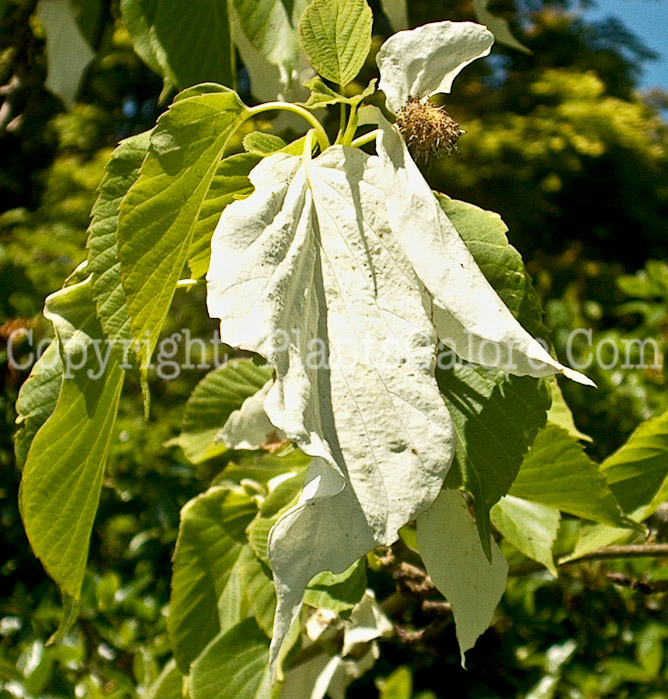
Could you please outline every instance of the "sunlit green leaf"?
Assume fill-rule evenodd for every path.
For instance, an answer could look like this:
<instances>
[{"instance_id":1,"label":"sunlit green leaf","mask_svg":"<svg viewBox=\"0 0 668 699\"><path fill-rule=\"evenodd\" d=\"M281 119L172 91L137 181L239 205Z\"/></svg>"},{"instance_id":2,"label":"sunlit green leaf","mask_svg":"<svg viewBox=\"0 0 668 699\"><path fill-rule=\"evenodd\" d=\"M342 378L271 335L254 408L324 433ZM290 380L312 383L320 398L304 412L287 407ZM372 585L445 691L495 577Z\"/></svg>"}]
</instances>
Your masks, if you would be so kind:
<instances>
[{"instance_id":1,"label":"sunlit green leaf","mask_svg":"<svg viewBox=\"0 0 668 699\"><path fill-rule=\"evenodd\" d=\"M563 429L554 425L548 425L538 434L531 450L525 459L510 490L510 495L554 507L560 510L580 517L614 526L624 526L626 521L619 505L598 468L586 455L579 444Z\"/></svg>"},{"instance_id":2,"label":"sunlit green leaf","mask_svg":"<svg viewBox=\"0 0 668 699\"><path fill-rule=\"evenodd\" d=\"M356 77L362 67L371 47L372 13L365 0L314 0L306 9L299 23L299 36L303 48L316 71L324 78L340 85L347 85Z\"/></svg>"},{"instance_id":3,"label":"sunlit green leaf","mask_svg":"<svg viewBox=\"0 0 668 699\"><path fill-rule=\"evenodd\" d=\"M89 251L88 270L92 276L91 289L96 302L97 314L103 329L113 348L126 361L133 358L130 351L131 332L126 300L122 285L120 263L118 255L118 224L121 201L138 177L140 168L149 148L150 131L124 140L113 152L100 187L98 197L92 211L93 219L88 230L87 247Z\"/></svg>"},{"instance_id":4,"label":"sunlit green leaf","mask_svg":"<svg viewBox=\"0 0 668 699\"><path fill-rule=\"evenodd\" d=\"M601 472L612 492L633 521L642 522L657 510L659 506L668 500L668 412L641 424L631 436L629 441L601 464ZM584 528L573 555L577 556L616 542L629 535L629 530L604 526L596 526Z\"/></svg>"},{"instance_id":5,"label":"sunlit green leaf","mask_svg":"<svg viewBox=\"0 0 668 699\"><path fill-rule=\"evenodd\" d=\"M275 135L263 132L255 131L245 136L243 140L243 147L247 152L263 156L279 151L287 145L283 139Z\"/></svg>"},{"instance_id":6,"label":"sunlit green leaf","mask_svg":"<svg viewBox=\"0 0 668 699\"><path fill-rule=\"evenodd\" d=\"M379 688L379 699L411 699L413 695L413 679L410 667L402 666L395 670L386 678L381 681L377 681Z\"/></svg>"},{"instance_id":7,"label":"sunlit green leaf","mask_svg":"<svg viewBox=\"0 0 668 699\"><path fill-rule=\"evenodd\" d=\"M55 408L51 416L41 427L33 439L24 470L20 496L21 513L31 546L49 573L67 595L75 599L79 598L87 557L89 540L100 494L103 473L116 415L124 375L113 357L104 358L101 329L95 315L89 280L64 288L46 300L45 314L53 323L60 343L61 361L65 372Z\"/></svg>"},{"instance_id":8,"label":"sunlit green leaf","mask_svg":"<svg viewBox=\"0 0 668 699\"><path fill-rule=\"evenodd\" d=\"M557 508L506 495L491 509L491 519L493 524L506 540L526 556L541 563L557 578L557 572L552 553L553 545L556 540L560 522L560 514Z\"/></svg>"},{"instance_id":9,"label":"sunlit green leaf","mask_svg":"<svg viewBox=\"0 0 668 699\"><path fill-rule=\"evenodd\" d=\"M142 367L146 369L152 351L156 344L173 296L174 290L188 256L195 227L205 198L228 140L247 110L235 93L218 86L204 85L182 93L166 113L162 115L151 135L151 145L141 168L139 178L130 189L121 204L118 235L122 277L133 338L142 344L141 355Z\"/></svg>"},{"instance_id":10,"label":"sunlit green leaf","mask_svg":"<svg viewBox=\"0 0 668 699\"><path fill-rule=\"evenodd\" d=\"M142 699L182 699L183 677L177 667L175 662L172 658L166 664L158 677L149 688Z\"/></svg>"},{"instance_id":11,"label":"sunlit green leaf","mask_svg":"<svg viewBox=\"0 0 668 699\"><path fill-rule=\"evenodd\" d=\"M530 50L515 38L510 29L508 21L504 18L491 13L488 9L491 0L473 0L473 4L476 15L479 22L487 26L494 35L496 41L509 47L527 54L531 54Z\"/></svg>"},{"instance_id":12,"label":"sunlit green leaf","mask_svg":"<svg viewBox=\"0 0 668 699\"><path fill-rule=\"evenodd\" d=\"M552 403L547 418L549 422L565 429L571 437L584 441L591 442L592 438L577 429L570 409L566 403L560 388L556 380L551 383L551 391Z\"/></svg>"},{"instance_id":13,"label":"sunlit green leaf","mask_svg":"<svg viewBox=\"0 0 668 699\"><path fill-rule=\"evenodd\" d=\"M259 160L256 154L228 156L219 164L204 201L195 227L193 231L192 241L188 253L188 263L191 278L198 279L204 276L208 269L210 257L210 242L217 223L223 210L229 203L247 196L253 191L247 175Z\"/></svg>"}]
</instances>

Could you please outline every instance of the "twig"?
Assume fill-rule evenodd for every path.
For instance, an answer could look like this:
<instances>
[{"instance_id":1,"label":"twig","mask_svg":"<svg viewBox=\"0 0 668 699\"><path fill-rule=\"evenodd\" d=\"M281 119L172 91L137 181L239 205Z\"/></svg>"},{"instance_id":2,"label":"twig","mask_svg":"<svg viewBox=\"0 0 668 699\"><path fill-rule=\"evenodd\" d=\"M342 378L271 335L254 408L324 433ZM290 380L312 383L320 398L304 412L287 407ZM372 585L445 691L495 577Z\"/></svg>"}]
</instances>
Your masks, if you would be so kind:
<instances>
[{"instance_id":1,"label":"twig","mask_svg":"<svg viewBox=\"0 0 668 699\"><path fill-rule=\"evenodd\" d=\"M651 594L659 592L664 592L668 591L668 580L657 581L655 582L636 579L621 573L607 573L606 577L613 583L619 585L627 587L638 591L644 594Z\"/></svg>"},{"instance_id":2,"label":"twig","mask_svg":"<svg viewBox=\"0 0 668 699\"><path fill-rule=\"evenodd\" d=\"M641 544L604 547L584 554L575 558L561 559L557 564L559 566L572 563L577 563L592 560L603 560L623 558L652 557L668 557L668 544L665 543L661 544Z\"/></svg>"}]
</instances>

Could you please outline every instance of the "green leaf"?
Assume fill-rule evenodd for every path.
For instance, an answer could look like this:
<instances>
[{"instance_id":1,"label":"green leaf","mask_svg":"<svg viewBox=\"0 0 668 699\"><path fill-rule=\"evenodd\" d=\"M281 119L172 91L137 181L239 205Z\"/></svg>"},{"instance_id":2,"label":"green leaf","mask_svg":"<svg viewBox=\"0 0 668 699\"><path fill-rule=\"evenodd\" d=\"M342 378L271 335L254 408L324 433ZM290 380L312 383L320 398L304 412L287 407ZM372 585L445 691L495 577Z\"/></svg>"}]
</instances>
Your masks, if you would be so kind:
<instances>
[{"instance_id":1,"label":"green leaf","mask_svg":"<svg viewBox=\"0 0 668 699\"><path fill-rule=\"evenodd\" d=\"M668 500L668 411L641 424L626 443L616 452L602 463L601 472L612 492L633 521L642 522L656 511L660 505ZM572 557L575 557L616 542L629 535L628 529L595 526L584 528Z\"/></svg>"},{"instance_id":2,"label":"green leaf","mask_svg":"<svg viewBox=\"0 0 668 699\"><path fill-rule=\"evenodd\" d=\"M54 339L36 363L32 367L30 374L21 387L16 404L18 430L15 435L15 452L17 465L20 469L24 466L30 447L35 435L54 410L56 406L61 387L63 370L58 344Z\"/></svg>"},{"instance_id":3,"label":"green leaf","mask_svg":"<svg viewBox=\"0 0 668 699\"><path fill-rule=\"evenodd\" d=\"M570 436L583 441L592 442L592 438L584 434L578 430L574 422L572 413L566 403L560 388L556 380L551 383L551 390L552 404L548 413L547 418L549 422L565 429Z\"/></svg>"},{"instance_id":4,"label":"green leaf","mask_svg":"<svg viewBox=\"0 0 668 699\"><path fill-rule=\"evenodd\" d=\"M491 542L492 554L489 561L484 551L474 519L470 514L460 491L444 489L428 510L417 518L417 531L418 547L426 568L434 584L450 603L454 615L462 662L464 664L466 651L473 647L477 639L488 627L493 619L494 611L505 590L508 566L495 541Z\"/></svg>"},{"instance_id":5,"label":"green leaf","mask_svg":"<svg viewBox=\"0 0 668 699\"><path fill-rule=\"evenodd\" d=\"M99 357L102 332L95 315L89 280L64 288L46 299L45 315L53 322L57 334L65 374L54 411L35 436L29 451L21 485L20 504L27 535L34 551L50 575L67 595L78 601L85 568L90 536L100 494L102 479L123 381L123 373L113 357L109 357L104 369L104 359Z\"/></svg>"},{"instance_id":6,"label":"green leaf","mask_svg":"<svg viewBox=\"0 0 668 699\"><path fill-rule=\"evenodd\" d=\"M487 9L489 4L490 0L473 0L474 9L479 23L486 25L493 34L496 41L506 46L527 54L532 54L531 50L518 41L510 30L509 23L505 18L499 17L493 14Z\"/></svg>"},{"instance_id":7,"label":"green leaf","mask_svg":"<svg viewBox=\"0 0 668 699\"><path fill-rule=\"evenodd\" d=\"M62 600L62 615L61 620L57 629L49 638L45 644L47 646L54 644L61 644L75 623L78 617L80 605L78 600L72 597L63 591L61 594Z\"/></svg>"},{"instance_id":8,"label":"green leaf","mask_svg":"<svg viewBox=\"0 0 668 699\"><path fill-rule=\"evenodd\" d=\"M205 649L201 655L193 664L191 674L191 690L193 699L268 699L272 697L271 682L268 666L269 645L268 638L259 628L255 620L251 618L243 621L231 629L217 636Z\"/></svg>"},{"instance_id":9,"label":"green leaf","mask_svg":"<svg viewBox=\"0 0 668 699\"><path fill-rule=\"evenodd\" d=\"M263 503L259 515L250 525L247 532L250 545L258 558L268 566L270 565L267 553L269 534L273 526L283 513L296 504L303 487L304 479L303 469L300 469L295 476L283 480L267 497Z\"/></svg>"},{"instance_id":10,"label":"green leaf","mask_svg":"<svg viewBox=\"0 0 668 699\"><path fill-rule=\"evenodd\" d=\"M219 0L191 0L185 10L182 0L122 0L121 9L124 23L130 33L136 51L149 67L175 86L182 89L202 82L215 82L234 87L235 73L227 3Z\"/></svg>"},{"instance_id":11,"label":"green leaf","mask_svg":"<svg viewBox=\"0 0 668 699\"><path fill-rule=\"evenodd\" d=\"M193 236L188 255L188 263L190 270L190 274L193 279L198 279L204 276L208 269L210 258L210 242L217 223L224 208L233 201L244 198L252 193L253 189L248 178L249 171L260 161L256 154L241 154L228 157L222 160L218 167L201 209L197 223L193 231Z\"/></svg>"},{"instance_id":12,"label":"green leaf","mask_svg":"<svg viewBox=\"0 0 668 699\"><path fill-rule=\"evenodd\" d=\"M407 666L401 666L392 672L390 676L383 680L377 683L379 688L379 699L410 699L413 695L413 679L411 671Z\"/></svg>"},{"instance_id":13,"label":"green leaf","mask_svg":"<svg viewBox=\"0 0 668 699\"><path fill-rule=\"evenodd\" d=\"M274 454L265 452L242 455L236 455L241 458L238 463L228 463L224 470L216 480L216 485L224 485L231 488L242 485L243 481L249 480L261 485L263 490L269 490L270 482L278 476L283 476L287 473L304 473L311 462L311 458L292 446L287 446L283 451ZM263 508L267 501L265 500Z\"/></svg>"},{"instance_id":14,"label":"green leaf","mask_svg":"<svg viewBox=\"0 0 668 699\"><path fill-rule=\"evenodd\" d=\"M175 660L182 673L188 674L190 664L221 629L219 617L214 613L232 577L233 571L245 547L245 529L256 513L256 507L247 495L215 486L189 502L181 511L181 523L174 558L168 629Z\"/></svg>"},{"instance_id":15,"label":"green leaf","mask_svg":"<svg viewBox=\"0 0 668 699\"><path fill-rule=\"evenodd\" d=\"M105 175L101 183L97 200L92 211L93 219L88 230L87 248L89 252L88 269L92 276L92 293L96 303L98 317L106 336L119 356L124 356L131 340L130 325L125 294L122 286L120 261L118 255L118 225L121 202L128 191L138 178L140 168L149 148L150 132L145 132L122 142L114 151L105 169Z\"/></svg>"},{"instance_id":16,"label":"green leaf","mask_svg":"<svg viewBox=\"0 0 668 699\"><path fill-rule=\"evenodd\" d=\"M272 134L256 131L243 136L243 147L247 152L262 156L268 155L281 150L287 146L286 142L281 138Z\"/></svg>"},{"instance_id":17,"label":"green leaf","mask_svg":"<svg viewBox=\"0 0 668 699\"><path fill-rule=\"evenodd\" d=\"M376 79L371 80L368 86L360 93L352 97L346 97L336 92L327 86L321 78L317 76L304 84L309 89L311 93L308 100L301 105L310 109L315 109L324 108L336 104L343 104L351 106L357 106L365 99L373 94L376 90Z\"/></svg>"},{"instance_id":18,"label":"green leaf","mask_svg":"<svg viewBox=\"0 0 668 699\"><path fill-rule=\"evenodd\" d=\"M668 411L641 424L622 447L604 461L600 468L610 488L624 510L635 519L641 509L644 517L650 516L648 510L662 503L656 501L657 495L665 488L668 475Z\"/></svg>"},{"instance_id":19,"label":"green leaf","mask_svg":"<svg viewBox=\"0 0 668 699\"><path fill-rule=\"evenodd\" d=\"M38 17L45 30L48 72L45 86L48 90L61 99L67 108L71 108L79 89L84 73L96 54L83 36L77 21L78 9L71 0L40 0L37 6Z\"/></svg>"},{"instance_id":20,"label":"green leaf","mask_svg":"<svg viewBox=\"0 0 668 699\"><path fill-rule=\"evenodd\" d=\"M145 695L143 695L143 699L182 699L183 678L176 665L175 661L171 659L166 664L158 677L149 688Z\"/></svg>"},{"instance_id":21,"label":"green leaf","mask_svg":"<svg viewBox=\"0 0 668 699\"><path fill-rule=\"evenodd\" d=\"M506 234L509 230L499 214L485 210L468 203L452 199L437 192L437 198L442 208L464 241L489 282L515 317L530 334L546 342L550 333L542 321L543 313L539 297L533 286L531 278L524 266L520 253L509 243Z\"/></svg>"},{"instance_id":22,"label":"green leaf","mask_svg":"<svg viewBox=\"0 0 668 699\"><path fill-rule=\"evenodd\" d=\"M553 545L556 540L560 521L560 514L558 509L512 496L507 494L491 509L491 519L495 527L505 539L526 556L541 563L556 577L558 575L552 553Z\"/></svg>"},{"instance_id":23,"label":"green leaf","mask_svg":"<svg viewBox=\"0 0 668 699\"><path fill-rule=\"evenodd\" d=\"M283 0L233 0L237 18L242 31L253 47L257 50L271 63L278 66L283 74L289 76L297 66L299 54L299 47L296 26L309 0L292 0L288 3Z\"/></svg>"},{"instance_id":24,"label":"green leaf","mask_svg":"<svg viewBox=\"0 0 668 699\"><path fill-rule=\"evenodd\" d=\"M161 116L151 135L151 144L138 178L121 203L118 234L123 288L126 294L133 338L142 344L142 368L146 369L171 303L175 287L187 259L195 227L205 198L228 140L248 111L235 93L217 86L200 86L181 94L167 112Z\"/></svg>"},{"instance_id":25,"label":"green leaf","mask_svg":"<svg viewBox=\"0 0 668 699\"><path fill-rule=\"evenodd\" d=\"M301 44L313 67L322 77L339 85L347 85L357 76L365 61L371 46L372 13L365 0L314 0L306 9L299 23L299 35Z\"/></svg>"},{"instance_id":26,"label":"green leaf","mask_svg":"<svg viewBox=\"0 0 668 699\"><path fill-rule=\"evenodd\" d=\"M519 473L510 490L510 495L557 508L562 511L590 520L614 526L624 526L628 523L617 501L610 490L597 466L586 455L579 444L563 429L554 425L547 425L538 435L531 450L523 462Z\"/></svg>"},{"instance_id":27,"label":"green leaf","mask_svg":"<svg viewBox=\"0 0 668 699\"><path fill-rule=\"evenodd\" d=\"M253 616L260 627L269 639L271 635L277 602L275 590L270 569L255 556L250 547L245 547L242 555L235 569L236 574L241 583L244 602L247 613Z\"/></svg>"},{"instance_id":28,"label":"green leaf","mask_svg":"<svg viewBox=\"0 0 668 699\"><path fill-rule=\"evenodd\" d=\"M187 459L194 464L200 463L225 451L225 445L215 441L215 437L221 430L232 412L240 408L245 400L259 391L272 376L272 368L265 366L258 367L251 360L240 360L229 363L209 373L196 387L187 403L179 437L168 444L182 447Z\"/></svg>"},{"instance_id":29,"label":"green leaf","mask_svg":"<svg viewBox=\"0 0 668 699\"><path fill-rule=\"evenodd\" d=\"M546 421L546 412L551 404L548 381L510 375L501 370L456 362L452 368L440 368L437 361L436 377L454 423L458 437L455 465L463 485L473 495L476 518L483 546L489 555L489 509L508 491L533 440ZM507 228L498 215L466 203L453 200L438 194L439 203L465 242L485 277L512 313L528 331L538 337L545 338L548 332L543 324L540 302L519 254L508 242L506 236Z\"/></svg>"},{"instance_id":30,"label":"green leaf","mask_svg":"<svg viewBox=\"0 0 668 699\"><path fill-rule=\"evenodd\" d=\"M409 28L407 0L381 0L381 7L392 28L396 32L401 31Z\"/></svg>"},{"instance_id":31,"label":"green leaf","mask_svg":"<svg viewBox=\"0 0 668 699\"><path fill-rule=\"evenodd\" d=\"M315 576L310 582L304 595L304 602L317 609L325 609L338 613L352 609L363 598L367 584L366 568L365 559L360 559L344 572L338 575L326 571Z\"/></svg>"}]
</instances>

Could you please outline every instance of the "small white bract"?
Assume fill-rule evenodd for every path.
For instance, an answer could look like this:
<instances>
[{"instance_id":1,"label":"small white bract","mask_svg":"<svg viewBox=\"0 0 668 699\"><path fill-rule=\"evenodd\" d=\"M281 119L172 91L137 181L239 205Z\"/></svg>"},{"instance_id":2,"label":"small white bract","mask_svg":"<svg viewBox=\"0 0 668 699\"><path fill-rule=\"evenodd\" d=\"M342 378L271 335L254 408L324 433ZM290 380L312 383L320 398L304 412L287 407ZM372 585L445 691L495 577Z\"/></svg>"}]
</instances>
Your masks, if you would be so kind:
<instances>
[{"instance_id":1,"label":"small white bract","mask_svg":"<svg viewBox=\"0 0 668 699\"><path fill-rule=\"evenodd\" d=\"M424 101L438 93L449 93L455 78L463 68L475 60L489 54L494 40L493 34L484 26L470 22L454 22L447 21L424 25L413 30L399 32L388 39L382 46L377 56L380 73L379 89L385 93L388 109L396 115L411 97Z\"/></svg>"}]
</instances>

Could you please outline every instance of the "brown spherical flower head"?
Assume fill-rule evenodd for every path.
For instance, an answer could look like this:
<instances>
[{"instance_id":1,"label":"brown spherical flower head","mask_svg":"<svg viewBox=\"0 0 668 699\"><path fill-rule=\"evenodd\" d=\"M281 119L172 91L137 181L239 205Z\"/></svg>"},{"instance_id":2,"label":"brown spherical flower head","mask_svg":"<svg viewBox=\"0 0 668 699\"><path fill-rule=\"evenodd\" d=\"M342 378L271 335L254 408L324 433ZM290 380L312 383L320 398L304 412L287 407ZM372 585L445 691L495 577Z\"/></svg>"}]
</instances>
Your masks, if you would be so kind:
<instances>
[{"instance_id":1,"label":"brown spherical flower head","mask_svg":"<svg viewBox=\"0 0 668 699\"><path fill-rule=\"evenodd\" d=\"M434 158L438 159L458 151L458 142L463 132L456 121L441 107L436 106L427 101L423 102L414 97L409 97L407 103L397 112L396 126L402 134L409 148L414 156L425 161Z\"/></svg>"}]
</instances>

